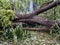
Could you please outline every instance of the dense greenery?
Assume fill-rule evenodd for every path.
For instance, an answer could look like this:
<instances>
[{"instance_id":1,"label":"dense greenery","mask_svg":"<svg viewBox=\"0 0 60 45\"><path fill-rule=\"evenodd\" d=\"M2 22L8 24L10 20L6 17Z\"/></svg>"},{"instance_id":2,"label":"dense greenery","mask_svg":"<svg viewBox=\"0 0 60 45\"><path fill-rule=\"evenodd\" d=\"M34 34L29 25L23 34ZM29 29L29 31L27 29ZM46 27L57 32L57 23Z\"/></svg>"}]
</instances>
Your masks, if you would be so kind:
<instances>
[{"instance_id":1,"label":"dense greenery","mask_svg":"<svg viewBox=\"0 0 60 45\"><path fill-rule=\"evenodd\" d=\"M23 30L22 24L21 24L17 26L15 27L17 28L13 28L12 24L12 20L16 18L17 18L14 11L13 12L13 7L11 3L7 2L5 1L7 0L1 0L0 3L0 35L1 33L0 37L1 35L0 40L4 40L2 41L6 40L13 41L16 43L19 38L21 40L26 38L27 36L27 32Z\"/></svg>"},{"instance_id":2,"label":"dense greenery","mask_svg":"<svg viewBox=\"0 0 60 45\"><path fill-rule=\"evenodd\" d=\"M14 9L13 5L14 7L14 3L16 7L18 12L20 12L27 13L27 9L29 9L29 1L31 0L18 0L15 2L12 1L14 0L5 1L7 0L1 0L0 3L0 32L1 36L0 34L1 37L0 38L3 38L0 40L7 40L12 41L12 40L16 43L19 39L22 40L22 39L26 39L27 35L28 35L27 32L28 31L23 30L23 28L22 24L21 24L17 26L15 27L17 28L13 28L12 24L12 20L16 18L17 18L15 14L13 7ZM49 18L51 20L59 20L60 18L60 7L58 6L56 7L41 14L38 15L42 17ZM60 29L56 23L53 27L52 25L52 29L51 27L50 31L51 29L50 34L55 37L56 35L56 38L59 34L60 36ZM49 1L47 0L36 0L32 2L37 3L38 3L37 9L41 8L40 7L43 3ZM23 4L22 5L22 3L23 3ZM30 12L29 11L29 13L30 13ZM59 39L60 41L60 38Z\"/></svg>"}]
</instances>

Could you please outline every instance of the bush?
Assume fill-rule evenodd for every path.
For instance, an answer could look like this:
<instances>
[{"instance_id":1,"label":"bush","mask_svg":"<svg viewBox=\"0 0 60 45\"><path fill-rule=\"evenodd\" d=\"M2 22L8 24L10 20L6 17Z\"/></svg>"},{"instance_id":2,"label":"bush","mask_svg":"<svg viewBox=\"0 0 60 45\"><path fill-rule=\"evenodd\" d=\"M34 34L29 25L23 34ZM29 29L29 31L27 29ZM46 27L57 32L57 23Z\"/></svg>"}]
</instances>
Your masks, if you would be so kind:
<instances>
[{"instance_id":1,"label":"bush","mask_svg":"<svg viewBox=\"0 0 60 45\"><path fill-rule=\"evenodd\" d=\"M21 40L26 38L27 36L27 32L23 30L23 28L22 24L17 26L16 27L16 28L13 27L12 22L13 19L17 18L14 11L13 12L11 3L6 2L5 0L1 0L0 3L1 4L0 7L0 33L1 35L0 36L4 38L1 40L7 40L11 41L11 40L15 42L15 43L20 39Z\"/></svg>"}]
</instances>

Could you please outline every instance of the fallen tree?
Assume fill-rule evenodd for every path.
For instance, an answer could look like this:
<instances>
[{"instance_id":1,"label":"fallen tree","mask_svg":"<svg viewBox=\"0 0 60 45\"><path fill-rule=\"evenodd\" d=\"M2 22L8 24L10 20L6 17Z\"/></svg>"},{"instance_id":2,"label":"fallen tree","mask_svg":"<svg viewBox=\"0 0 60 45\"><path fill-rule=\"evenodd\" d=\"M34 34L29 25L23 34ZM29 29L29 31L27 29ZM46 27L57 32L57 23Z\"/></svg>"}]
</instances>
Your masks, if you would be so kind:
<instances>
[{"instance_id":1,"label":"fallen tree","mask_svg":"<svg viewBox=\"0 0 60 45\"><path fill-rule=\"evenodd\" d=\"M60 21L50 20L49 19L36 16L37 15L46 11L52 8L58 6L56 5L60 5L60 1L56 1L52 2L44 7L40 8L40 9L33 12L29 14L20 14L17 12L16 14L18 18L14 20L11 21L13 21L13 25L18 24L21 22L28 24L37 24L42 25L48 28L24 28L22 29L31 30L35 30L33 31L37 30L35 31L45 30L49 30L55 23L59 24L57 25L60 26Z\"/></svg>"},{"instance_id":2,"label":"fallen tree","mask_svg":"<svg viewBox=\"0 0 60 45\"><path fill-rule=\"evenodd\" d=\"M27 23L37 24L35 23L40 24L46 26L51 26L56 22L46 19L48 18L44 18L37 16L32 17L30 20L30 18L28 19L24 19L13 21L14 22L18 22L16 23L20 22L18 23L22 22Z\"/></svg>"}]
</instances>

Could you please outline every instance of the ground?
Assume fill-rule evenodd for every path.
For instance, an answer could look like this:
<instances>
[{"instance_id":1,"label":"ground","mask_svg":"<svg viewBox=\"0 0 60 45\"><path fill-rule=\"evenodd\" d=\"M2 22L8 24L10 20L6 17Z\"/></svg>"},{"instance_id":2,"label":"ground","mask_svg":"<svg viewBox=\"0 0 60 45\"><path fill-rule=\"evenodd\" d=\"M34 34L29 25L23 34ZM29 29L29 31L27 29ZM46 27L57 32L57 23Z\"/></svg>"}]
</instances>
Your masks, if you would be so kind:
<instances>
[{"instance_id":1,"label":"ground","mask_svg":"<svg viewBox=\"0 0 60 45\"><path fill-rule=\"evenodd\" d=\"M52 37L49 33L41 32L32 32L31 30L30 34L31 33L30 37L29 35L28 38L21 42L19 42L15 45L59 45L59 44L56 39ZM0 44L1 45L3 44L4 45L14 45L14 43L12 42L3 42L1 43Z\"/></svg>"}]
</instances>

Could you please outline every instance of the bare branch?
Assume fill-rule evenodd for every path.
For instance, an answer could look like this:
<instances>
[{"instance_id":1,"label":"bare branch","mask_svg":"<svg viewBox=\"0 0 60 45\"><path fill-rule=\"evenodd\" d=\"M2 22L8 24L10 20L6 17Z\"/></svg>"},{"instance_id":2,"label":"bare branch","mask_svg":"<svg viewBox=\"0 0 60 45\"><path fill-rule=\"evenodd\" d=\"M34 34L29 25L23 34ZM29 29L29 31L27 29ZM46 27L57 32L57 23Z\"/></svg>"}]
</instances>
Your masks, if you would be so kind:
<instances>
[{"instance_id":1,"label":"bare branch","mask_svg":"<svg viewBox=\"0 0 60 45\"><path fill-rule=\"evenodd\" d=\"M43 32L48 31L49 31L49 28L44 27L42 28L23 28L24 30L35 31L45 31Z\"/></svg>"},{"instance_id":2,"label":"bare branch","mask_svg":"<svg viewBox=\"0 0 60 45\"><path fill-rule=\"evenodd\" d=\"M58 5L56 4L60 4L60 0L58 3L58 1L54 1L56 2L53 2L44 7L40 8L40 9L33 12L29 14L22 14L16 13L16 14L19 20L20 19L25 19L30 18L37 15L50 9L56 6Z\"/></svg>"}]
</instances>

